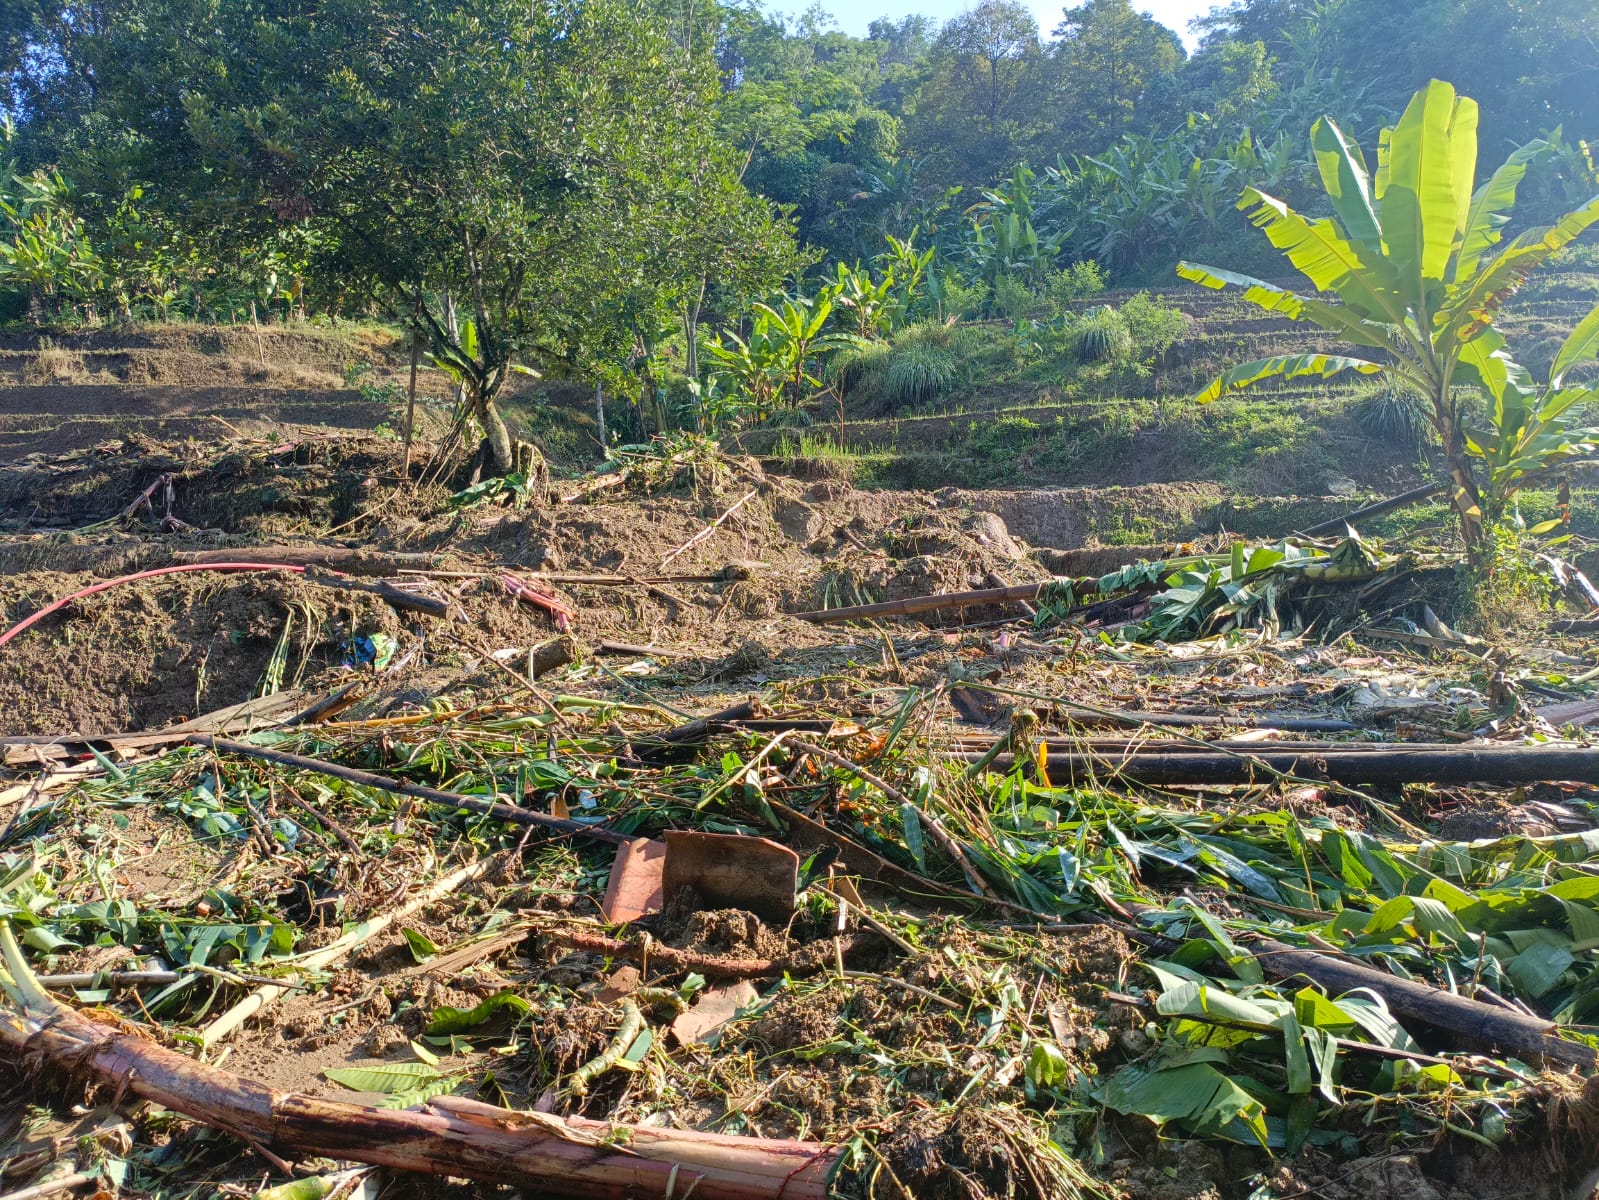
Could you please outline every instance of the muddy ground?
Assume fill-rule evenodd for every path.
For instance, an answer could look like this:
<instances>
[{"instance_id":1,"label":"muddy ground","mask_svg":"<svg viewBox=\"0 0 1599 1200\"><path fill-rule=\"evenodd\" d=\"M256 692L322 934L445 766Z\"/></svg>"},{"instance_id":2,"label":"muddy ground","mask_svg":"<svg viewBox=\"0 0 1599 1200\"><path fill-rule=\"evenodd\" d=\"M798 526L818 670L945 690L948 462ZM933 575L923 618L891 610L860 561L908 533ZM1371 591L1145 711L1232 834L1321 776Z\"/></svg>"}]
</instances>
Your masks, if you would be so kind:
<instances>
[{"instance_id":1,"label":"muddy ground","mask_svg":"<svg viewBox=\"0 0 1599 1200\"><path fill-rule=\"evenodd\" d=\"M1224 496L1204 484L1042 491L864 492L841 480L784 474L757 458L702 455L617 489L564 480L524 504L450 507L454 477L434 469L427 438L407 457L397 438L365 432L383 413L340 386L337 354L296 366L259 345L261 380L249 381L248 341L239 360L197 378L136 348L69 345L15 364L18 385L0 393L0 627L95 585L215 551L244 564L311 550L360 553L384 578L448 607L445 618L410 613L316 570L156 575L78 598L0 647L0 737L142 734L256 703L264 725L348 690L338 735L367 768L412 768L435 720L467 713L464 739L540 707L551 693L613 705L590 723L596 737L635 703L677 720L757 694L777 709L883 724L907 687L938 697L930 719L953 732L992 737L1026 704L1046 736L1070 742L1074 703L1212 717L1352 717L1381 736L1452 737L1485 679L1467 664L1438 665L1403 645L1298 639L1171 653L1109 647L1091 630L1038 633L1017 606L972 607L899 622L816 626L794 613L1115 568L1138 557L1223 544ZM678 896L642 925L660 945L720 959L783 959L791 978L749 997L713 1046L685 1044L640 1072L615 1071L576 1095L571 1073L607 1048L634 966L571 946L567 922L590 919L610 868L608 852L511 838L295 785L267 793L262 820L311 811L312 857L193 835L192 813L71 791L41 843L72 863L115 862L115 877L77 886L82 902L124 895L150 910L206 915L234 895L294 925L303 950L389 908L448 858L489 854L494 868L406 923L439 957L392 929L240 1033L214 1062L276 1088L352 1098L324 1072L409 1062L433 1015L513 989L539 1010L432 1052L493 1103L837 1144L870 1141L838 1183L849 1194L970 1198L1069 1195L1060 1179L1130 1197L1533 1198L1576 1196L1596 1158L1599 1108L1579 1080L1538 1079L1498 1148L1447 1136L1437 1124L1372 1132L1349 1113L1344 1140L1282 1162L1257 1149L1164 1137L1137 1120L1053 1126L1022 1095L1017 1062L973 1094L981 1003L1003 977L1067 1051L1069 1071L1107 1070L1148 1050L1150 989L1135 947L1109 928L1022 931L910 905L911 952L866 927L852 935L847 974L825 972L839 950L827 913L804 911L782 926ZM143 1117L132 1134L147 1153L140 1188L172 1195L249 1195L272 1171L264 1157L185 1123ZM1454 838L1556 833L1588 813L1581 792L1450 789L1394 797L1404 818ZM12 1073L0 1134L27 1149L73 1134L72 1104L109 1098ZM508 594L500 569L539 579L570 609L578 660L530 681L527 656L563 637L549 612ZM1367 812L1324 790L1263 791L1232 799L1366 827ZM59 755L8 746L0 819L14 821L36 798L9 785L60 768ZM1154 516L1170 541L1137 547L1099 546L1095 531L1127 511ZM53 973L126 968L127 952L109 944L50 955ZM478 1185L395 1178L385 1195L483 1194ZM196 755L160 786L194 788L211 769ZM143 385L188 389L125 420ZM1052 1136L1077 1167L1055 1176L1038 1164ZM1554 664L1583 662L1584 644L1554 641L1542 652ZM1416 702L1386 703L1405 678L1439 685ZM1342 504L1330 498L1291 510L1295 524ZM150 1023L145 1034L182 1046L181 1031ZM675 1016L668 1006L647 1015L665 1038ZM29 424L45 400L63 420ZM104 999L138 1019L125 995ZM1003 683L1008 695L962 685Z\"/></svg>"}]
</instances>

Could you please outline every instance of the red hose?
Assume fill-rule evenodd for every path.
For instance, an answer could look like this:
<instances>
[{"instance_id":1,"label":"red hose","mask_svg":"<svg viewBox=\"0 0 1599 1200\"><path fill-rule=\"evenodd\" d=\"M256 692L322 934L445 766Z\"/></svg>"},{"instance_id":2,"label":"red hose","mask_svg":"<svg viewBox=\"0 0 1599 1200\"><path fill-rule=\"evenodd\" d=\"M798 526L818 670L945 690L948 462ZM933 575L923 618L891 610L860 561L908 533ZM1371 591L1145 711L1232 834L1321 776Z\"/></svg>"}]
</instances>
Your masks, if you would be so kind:
<instances>
[{"instance_id":1,"label":"red hose","mask_svg":"<svg viewBox=\"0 0 1599 1200\"><path fill-rule=\"evenodd\" d=\"M303 573L306 568L302 565L255 563L196 563L162 567L120 577L96 584L54 602L30 615L0 635L0 647L43 618L77 600L124 584L147 578L188 571L287 571Z\"/></svg>"}]
</instances>

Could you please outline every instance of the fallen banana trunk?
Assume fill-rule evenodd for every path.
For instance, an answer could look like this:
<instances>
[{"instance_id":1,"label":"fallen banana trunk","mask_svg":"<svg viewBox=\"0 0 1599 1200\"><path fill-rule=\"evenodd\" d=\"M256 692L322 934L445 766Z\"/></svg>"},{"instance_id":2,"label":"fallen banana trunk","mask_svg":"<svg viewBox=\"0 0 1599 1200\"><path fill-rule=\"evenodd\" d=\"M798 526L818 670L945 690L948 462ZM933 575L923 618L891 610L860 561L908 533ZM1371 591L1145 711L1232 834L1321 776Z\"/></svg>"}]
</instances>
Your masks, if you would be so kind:
<instances>
[{"instance_id":1,"label":"fallen banana trunk","mask_svg":"<svg viewBox=\"0 0 1599 1200\"><path fill-rule=\"evenodd\" d=\"M1040 582L958 592L931 594L863 605L794 613L795 618L818 624L836 623L855 619L911 615L957 608L1035 600L1052 589L1082 588L1085 594L1090 594L1098 581L1087 579L1060 579Z\"/></svg>"},{"instance_id":2,"label":"fallen banana trunk","mask_svg":"<svg viewBox=\"0 0 1599 1200\"><path fill-rule=\"evenodd\" d=\"M1366 988L1381 995L1395 1015L1456 1034L1466 1043L1493 1049L1523 1060L1593 1070L1599 1061L1592 1046L1560 1037L1556 1023L1505 1008L1500 1008L1347 960L1297 948L1263 937L1247 943L1267 976L1287 982L1299 977L1313 981L1334 996Z\"/></svg>"},{"instance_id":3,"label":"fallen banana trunk","mask_svg":"<svg viewBox=\"0 0 1599 1200\"><path fill-rule=\"evenodd\" d=\"M278 1160L324 1157L531 1189L541 1195L576 1200L616 1200L636 1196L694 1196L701 1200L823 1200L839 1152L813 1143L777 1141L601 1122L504 1109L453 1096L440 1096L413 1110L393 1110L272 1090L259 1082L203 1064L133 1032L123 1032L89 1019L47 996L32 977L7 923L0 926L0 948L7 966L0 979L12 1005L0 1014L0 1041L14 1061L45 1065L156 1104L233 1135Z\"/></svg>"},{"instance_id":4,"label":"fallen banana trunk","mask_svg":"<svg viewBox=\"0 0 1599 1200\"><path fill-rule=\"evenodd\" d=\"M1438 749L1287 751L1272 750L1217 752L1210 751L1109 754L1049 753L1043 761L1051 783L1063 785L1113 778L1128 782L1158 785L1246 785L1284 776L1353 785L1440 784L1558 782L1599 783L1599 750L1573 747L1520 746L1487 748L1463 746ZM991 769L1005 773L1015 766L1014 756L1003 752L992 759ZM955 762L975 762L982 756L971 751L950 755Z\"/></svg>"}]
</instances>

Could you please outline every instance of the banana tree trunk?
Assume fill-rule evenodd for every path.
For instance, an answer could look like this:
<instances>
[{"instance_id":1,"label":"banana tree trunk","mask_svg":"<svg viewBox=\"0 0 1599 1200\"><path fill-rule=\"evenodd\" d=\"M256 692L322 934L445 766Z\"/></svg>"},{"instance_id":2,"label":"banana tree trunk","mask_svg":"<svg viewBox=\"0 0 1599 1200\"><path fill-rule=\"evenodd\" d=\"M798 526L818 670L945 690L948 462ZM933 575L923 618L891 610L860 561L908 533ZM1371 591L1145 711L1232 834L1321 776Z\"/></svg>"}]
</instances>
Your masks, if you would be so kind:
<instances>
[{"instance_id":1,"label":"banana tree trunk","mask_svg":"<svg viewBox=\"0 0 1599 1200\"><path fill-rule=\"evenodd\" d=\"M529 1189L566 1200L620 1200L640 1196L694 1196L702 1200L824 1200L839 1153L821 1145L636 1126L507 1110L455 1096L439 1096L413 1109L399 1111L272 1090L257 1081L207 1065L148 1040L90 1021L74 1010L43 998L22 1010L0 1008L0 1045L14 1061L48 1066L169 1109L239 1137L270 1156L301 1158L327 1157Z\"/></svg>"},{"instance_id":2,"label":"banana tree trunk","mask_svg":"<svg viewBox=\"0 0 1599 1200\"><path fill-rule=\"evenodd\" d=\"M1435 399L1439 425L1447 460L1452 502L1457 512L1462 536L1468 555L1474 560L1481 554L1485 541L1483 499L1466 449L1464 432L1457 406L1445 385Z\"/></svg>"},{"instance_id":3,"label":"banana tree trunk","mask_svg":"<svg viewBox=\"0 0 1599 1200\"><path fill-rule=\"evenodd\" d=\"M473 389L473 412L484 432L483 455L484 464L491 469L493 474L501 476L508 474L514 469L515 463L509 431L495 401L495 395L499 389L494 385L480 386Z\"/></svg>"}]
</instances>

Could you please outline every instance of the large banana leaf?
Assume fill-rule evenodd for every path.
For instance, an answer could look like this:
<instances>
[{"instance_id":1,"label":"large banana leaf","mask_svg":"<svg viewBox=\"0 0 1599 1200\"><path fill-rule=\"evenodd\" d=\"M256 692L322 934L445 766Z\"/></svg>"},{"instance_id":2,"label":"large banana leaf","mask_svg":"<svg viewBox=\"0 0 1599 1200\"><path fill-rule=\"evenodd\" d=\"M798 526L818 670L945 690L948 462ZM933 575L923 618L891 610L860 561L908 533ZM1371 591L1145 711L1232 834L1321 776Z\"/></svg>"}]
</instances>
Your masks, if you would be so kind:
<instances>
[{"instance_id":1,"label":"large banana leaf","mask_svg":"<svg viewBox=\"0 0 1599 1200\"><path fill-rule=\"evenodd\" d=\"M1245 190L1238 207L1255 206L1250 220L1265 232L1268 238L1319 291L1332 291L1364 318L1396 324L1402 321L1404 308L1400 276L1382 256L1348 239L1331 219L1309 220L1281 201L1253 188Z\"/></svg>"},{"instance_id":2,"label":"large banana leaf","mask_svg":"<svg viewBox=\"0 0 1599 1200\"><path fill-rule=\"evenodd\" d=\"M1312 148L1324 186L1338 216L1347 233L1378 255L1382 252L1382 235L1372 203L1368 170L1359 146L1328 118L1324 117L1316 122L1311 131Z\"/></svg>"},{"instance_id":3,"label":"large banana leaf","mask_svg":"<svg viewBox=\"0 0 1599 1200\"><path fill-rule=\"evenodd\" d=\"M1418 315L1427 311L1427 283L1444 281L1453 250L1467 223L1476 158L1477 105L1471 99L1457 96L1451 85L1435 79L1415 95L1386 140L1385 171L1379 170L1379 214L1386 251L1405 286L1408 304Z\"/></svg>"},{"instance_id":4,"label":"large banana leaf","mask_svg":"<svg viewBox=\"0 0 1599 1200\"><path fill-rule=\"evenodd\" d=\"M1244 298L1265 310L1295 320L1309 320L1357 345L1403 353L1403 340L1395 337L1392 328L1384 323L1364 321L1350 309L1306 297L1253 277L1201 264L1180 262L1176 273L1182 278L1216 291L1230 285L1244 288Z\"/></svg>"},{"instance_id":5,"label":"large banana leaf","mask_svg":"<svg viewBox=\"0 0 1599 1200\"><path fill-rule=\"evenodd\" d=\"M1244 288L1244 298L1265 310L1296 320L1300 318L1305 298L1293 292L1257 278L1210 266L1182 261L1177 264L1176 273L1182 278L1213 290L1220 290L1230 285Z\"/></svg>"},{"instance_id":6,"label":"large banana leaf","mask_svg":"<svg viewBox=\"0 0 1599 1200\"><path fill-rule=\"evenodd\" d=\"M1539 138L1514 151L1473 197L1462 243L1450 279L1457 282L1471 279L1476 272L1483 254L1500 241L1502 228L1509 222L1509 214L1515 203L1518 186L1532 164L1549 153L1549 144Z\"/></svg>"},{"instance_id":7,"label":"large banana leaf","mask_svg":"<svg viewBox=\"0 0 1599 1200\"><path fill-rule=\"evenodd\" d=\"M1599 221L1599 197L1595 197L1582 206L1565 215L1554 226L1523 232L1474 277L1449 288L1436 320L1447 331L1440 343L1440 353L1451 351L1448 339L1469 340L1480 327L1492 320L1498 308L1515 293L1532 271Z\"/></svg>"},{"instance_id":8,"label":"large banana leaf","mask_svg":"<svg viewBox=\"0 0 1599 1200\"><path fill-rule=\"evenodd\" d=\"M1288 380L1308 376L1328 378L1350 369L1365 374L1377 374L1387 369L1381 364L1349 356L1313 354L1278 356L1239 365L1221 375L1194 397L1198 403L1206 404L1225 394L1243 389L1267 379L1278 378Z\"/></svg>"}]
</instances>

